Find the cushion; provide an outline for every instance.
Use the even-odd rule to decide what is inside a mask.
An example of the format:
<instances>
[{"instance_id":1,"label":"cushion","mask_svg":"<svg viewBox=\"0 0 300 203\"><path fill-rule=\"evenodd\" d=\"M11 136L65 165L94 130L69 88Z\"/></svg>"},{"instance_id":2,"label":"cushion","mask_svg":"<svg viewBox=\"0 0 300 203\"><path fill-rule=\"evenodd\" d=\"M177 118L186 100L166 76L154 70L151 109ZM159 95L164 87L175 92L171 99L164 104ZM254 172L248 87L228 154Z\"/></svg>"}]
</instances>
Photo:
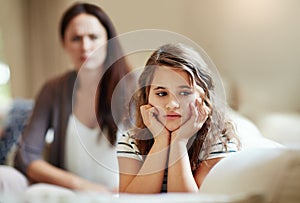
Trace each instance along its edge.
<instances>
[{"instance_id":1,"label":"cushion","mask_svg":"<svg viewBox=\"0 0 300 203\"><path fill-rule=\"evenodd\" d=\"M245 150L235 153L223 159L217 164L212 169L205 179L199 191L200 193L211 194L223 194L227 195L242 194L259 194L263 195L267 202L272 202L272 200L277 200L276 203L279 200L292 202L296 202L300 200L300 149L274 148L250 148Z\"/></svg>"},{"instance_id":2,"label":"cushion","mask_svg":"<svg viewBox=\"0 0 300 203\"><path fill-rule=\"evenodd\" d=\"M0 138L0 164L3 164L12 165L12 160L7 160L9 152L13 149L19 138L22 132L25 127L30 116L33 108L34 103L32 100L20 99L15 99L12 104L12 106L7 115L5 119L5 123L4 125L2 134Z\"/></svg>"},{"instance_id":3,"label":"cushion","mask_svg":"<svg viewBox=\"0 0 300 203\"><path fill-rule=\"evenodd\" d=\"M232 119L236 126L237 133L240 139L242 149L255 148L273 148L282 147L284 146L275 141L271 139L266 138L260 131L254 123L248 119L237 112L233 111L234 110L229 110L229 117Z\"/></svg>"}]
</instances>

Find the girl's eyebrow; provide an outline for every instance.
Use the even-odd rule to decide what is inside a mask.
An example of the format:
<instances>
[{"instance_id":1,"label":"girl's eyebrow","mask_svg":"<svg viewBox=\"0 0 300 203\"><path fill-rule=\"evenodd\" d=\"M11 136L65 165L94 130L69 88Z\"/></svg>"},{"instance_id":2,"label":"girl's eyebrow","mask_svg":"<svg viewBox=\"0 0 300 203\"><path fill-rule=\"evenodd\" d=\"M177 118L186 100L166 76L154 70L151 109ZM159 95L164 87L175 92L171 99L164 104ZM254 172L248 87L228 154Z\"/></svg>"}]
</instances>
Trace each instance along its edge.
<instances>
[{"instance_id":1,"label":"girl's eyebrow","mask_svg":"<svg viewBox=\"0 0 300 203\"><path fill-rule=\"evenodd\" d=\"M152 90L157 90L161 89L165 90L167 88L160 86L157 87Z\"/></svg>"},{"instance_id":2,"label":"girl's eyebrow","mask_svg":"<svg viewBox=\"0 0 300 203\"><path fill-rule=\"evenodd\" d=\"M192 89L190 86L186 85L181 85L179 86L178 87L178 88L183 89ZM168 88L162 86L158 86L153 89L154 90L159 90L161 89L164 90Z\"/></svg>"},{"instance_id":3,"label":"girl's eyebrow","mask_svg":"<svg viewBox=\"0 0 300 203\"><path fill-rule=\"evenodd\" d=\"M184 89L193 89L189 86L185 85L181 85L180 87L179 85L179 88Z\"/></svg>"}]
</instances>

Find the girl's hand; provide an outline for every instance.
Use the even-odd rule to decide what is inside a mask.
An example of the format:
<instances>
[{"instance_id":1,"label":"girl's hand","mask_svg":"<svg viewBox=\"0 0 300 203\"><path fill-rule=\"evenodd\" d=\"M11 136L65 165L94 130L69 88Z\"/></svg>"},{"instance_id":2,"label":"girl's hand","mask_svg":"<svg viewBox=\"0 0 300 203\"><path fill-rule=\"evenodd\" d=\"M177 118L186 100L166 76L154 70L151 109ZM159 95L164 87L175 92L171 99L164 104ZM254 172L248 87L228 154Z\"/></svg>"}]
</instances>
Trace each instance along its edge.
<instances>
[{"instance_id":1,"label":"girl's hand","mask_svg":"<svg viewBox=\"0 0 300 203\"><path fill-rule=\"evenodd\" d=\"M153 135L154 139L155 139L160 135L169 136L169 132L159 120L158 117L159 112L156 108L149 104L148 104L140 107L140 109L143 121L146 126L150 131Z\"/></svg>"},{"instance_id":2,"label":"girl's hand","mask_svg":"<svg viewBox=\"0 0 300 203\"><path fill-rule=\"evenodd\" d=\"M199 131L207 119L209 114L210 114L211 110L205 103L203 99L199 98L197 98L195 104L192 103L189 105L191 114L189 119L181 126L176 130L172 132L172 140L173 138L173 137L177 139L182 139L187 142L197 131Z\"/></svg>"}]
</instances>

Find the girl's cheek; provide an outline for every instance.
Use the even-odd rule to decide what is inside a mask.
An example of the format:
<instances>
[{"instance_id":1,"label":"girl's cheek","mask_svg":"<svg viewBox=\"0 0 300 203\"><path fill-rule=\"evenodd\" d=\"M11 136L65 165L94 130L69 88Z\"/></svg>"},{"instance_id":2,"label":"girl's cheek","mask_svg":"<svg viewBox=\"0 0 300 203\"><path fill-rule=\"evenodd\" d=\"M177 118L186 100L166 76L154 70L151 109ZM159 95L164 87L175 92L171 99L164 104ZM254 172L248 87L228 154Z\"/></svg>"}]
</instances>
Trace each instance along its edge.
<instances>
[{"instance_id":1,"label":"girl's cheek","mask_svg":"<svg viewBox=\"0 0 300 203\"><path fill-rule=\"evenodd\" d=\"M191 103L195 104L197 99L199 98L199 96L195 94L192 95L186 99L184 103Z\"/></svg>"},{"instance_id":2,"label":"girl's cheek","mask_svg":"<svg viewBox=\"0 0 300 203\"><path fill-rule=\"evenodd\" d=\"M158 115L162 117L162 116L166 114L165 110L161 107L157 106L159 107L156 107L158 112Z\"/></svg>"}]
</instances>

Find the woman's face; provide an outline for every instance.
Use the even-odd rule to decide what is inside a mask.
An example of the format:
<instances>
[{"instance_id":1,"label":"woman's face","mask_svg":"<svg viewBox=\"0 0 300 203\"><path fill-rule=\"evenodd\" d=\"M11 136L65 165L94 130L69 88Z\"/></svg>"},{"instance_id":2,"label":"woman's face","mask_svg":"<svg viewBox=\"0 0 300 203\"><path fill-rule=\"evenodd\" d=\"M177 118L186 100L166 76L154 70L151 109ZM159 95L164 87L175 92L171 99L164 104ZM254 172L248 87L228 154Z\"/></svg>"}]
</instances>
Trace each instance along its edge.
<instances>
[{"instance_id":1,"label":"woman's face","mask_svg":"<svg viewBox=\"0 0 300 203\"><path fill-rule=\"evenodd\" d=\"M195 104L196 98L200 97L199 93L192 84L189 74L185 71L166 66L159 66L155 71L153 80L150 87L149 98L148 103L157 108L159 113L157 118L160 120L169 131L173 131L177 129L185 123L189 118L191 114L191 109L190 105L191 103ZM198 86L197 89L204 90Z\"/></svg>"},{"instance_id":2,"label":"woman's face","mask_svg":"<svg viewBox=\"0 0 300 203\"><path fill-rule=\"evenodd\" d=\"M72 19L66 29L64 38L63 45L70 57L77 70L79 70L82 66L89 69L93 69L100 68L104 62L106 57L107 51L106 47L107 39L107 34L106 30L103 26L95 16L83 13L84 14L80 14Z\"/></svg>"}]
</instances>

